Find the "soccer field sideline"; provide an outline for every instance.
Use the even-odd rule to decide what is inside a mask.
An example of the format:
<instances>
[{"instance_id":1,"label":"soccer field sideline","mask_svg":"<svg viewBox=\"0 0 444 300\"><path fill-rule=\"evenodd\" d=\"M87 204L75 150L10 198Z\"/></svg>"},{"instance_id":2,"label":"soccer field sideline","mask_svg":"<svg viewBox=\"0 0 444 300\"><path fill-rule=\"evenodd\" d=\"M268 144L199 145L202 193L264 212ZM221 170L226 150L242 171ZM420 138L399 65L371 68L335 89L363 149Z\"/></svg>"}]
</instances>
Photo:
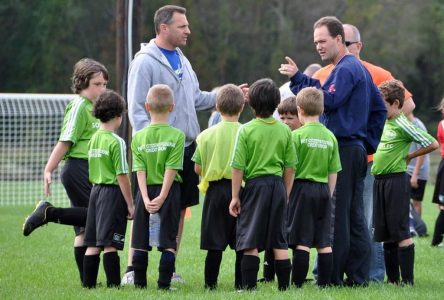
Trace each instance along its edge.
<instances>
[{"instance_id":1,"label":"soccer field sideline","mask_svg":"<svg viewBox=\"0 0 444 300\"><path fill-rule=\"evenodd\" d=\"M206 252L199 250L201 205L192 208L192 217L186 221L184 236L177 262L177 271L187 280L185 285L173 285L178 289L169 293L157 291L156 286L159 251L150 252L148 272L148 290L137 290L129 286L123 287L119 290L105 288L106 282L103 267L100 267L98 281L103 285L95 290L86 290L81 287L73 257L72 242L72 229L66 226L51 224L38 229L28 237L24 237L21 232L21 225L25 217L34 208L30 206L8 206L0 207L1 223L0 295L0 299L76 299L85 298L134 299L149 297L167 299L242 299L246 298L273 299L295 298L340 299L354 298L359 299L442 299L444 295L443 287L444 281L444 248L430 248L431 237L416 238L415 287L398 287L386 285L371 284L368 288L333 288L320 290L310 283L306 284L303 289L292 288L284 293L278 292L276 283L259 284L256 292L236 293L233 288L234 272L234 251L228 250L224 253L219 280L219 288L215 291L206 291L203 287L203 269ZM433 232L433 227L437 212L435 205L430 203L430 198L433 187L429 185L426 192L424 207L424 219L427 223L429 235ZM128 233L124 252L120 252L121 274L125 269L128 244ZM312 260L315 253L313 249L311 254Z\"/></svg>"}]
</instances>

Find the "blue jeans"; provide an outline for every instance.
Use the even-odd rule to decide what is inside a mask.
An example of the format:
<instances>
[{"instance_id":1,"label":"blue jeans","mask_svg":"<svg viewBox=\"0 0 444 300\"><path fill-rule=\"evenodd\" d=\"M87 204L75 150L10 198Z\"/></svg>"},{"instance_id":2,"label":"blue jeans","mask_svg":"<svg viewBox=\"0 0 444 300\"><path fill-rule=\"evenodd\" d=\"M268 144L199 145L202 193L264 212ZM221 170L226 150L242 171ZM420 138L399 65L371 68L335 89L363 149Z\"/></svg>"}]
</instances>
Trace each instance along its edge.
<instances>
[{"instance_id":1,"label":"blue jeans","mask_svg":"<svg viewBox=\"0 0 444 300\"><path fill-rule=\"evenodd\" d=\"M373 163L371 161L368 165L367 172L364 182L363 203L364 201L364 213L367 224L372 242L371 243L371 256L370 261L369 280L376 282L383 282L385 274L385 268L383 246L381 242L377 242L373 241L373 190L374 176L370 174L370 171Z\"/></svg>"}]
</instances>

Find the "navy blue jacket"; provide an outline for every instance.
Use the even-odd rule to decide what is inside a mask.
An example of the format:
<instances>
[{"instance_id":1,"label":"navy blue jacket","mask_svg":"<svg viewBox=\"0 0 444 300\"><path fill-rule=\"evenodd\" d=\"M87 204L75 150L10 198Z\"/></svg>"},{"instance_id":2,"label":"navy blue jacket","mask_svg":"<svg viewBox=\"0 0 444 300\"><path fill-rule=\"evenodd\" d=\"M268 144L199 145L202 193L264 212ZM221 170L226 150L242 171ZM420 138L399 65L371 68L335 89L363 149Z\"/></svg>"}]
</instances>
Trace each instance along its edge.
<instances>
[{"instance_id":1,"label":"navy blue jacket","mask_svg":"<svg viewBox=\"0 0 444 300\"><path fill-rule=\"evenodd\" d=\"M290 88L295 95L303 88L311 86L319 88L323 91L324 97L324 113L321 119L325 126L333 132L337 139L339 146L352 145L359 145L364 146L368 154L374 153L379 143L386 118L386 109L379 91L373 82L370 74L357 58L351 55L345 55L336 65L322 87L319 81L309 77L298 71L291 79Z\"/></svg>"}]
</instances>

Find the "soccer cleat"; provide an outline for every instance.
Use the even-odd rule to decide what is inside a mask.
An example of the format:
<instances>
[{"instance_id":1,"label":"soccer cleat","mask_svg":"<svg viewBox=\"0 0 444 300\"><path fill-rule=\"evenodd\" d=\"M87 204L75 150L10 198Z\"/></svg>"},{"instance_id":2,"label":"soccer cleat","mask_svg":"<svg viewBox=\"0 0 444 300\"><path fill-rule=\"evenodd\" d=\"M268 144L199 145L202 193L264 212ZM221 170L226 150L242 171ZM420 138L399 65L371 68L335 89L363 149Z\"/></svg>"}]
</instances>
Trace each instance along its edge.
<instances>
[{"instance_id":1,"label":"soccer cleat","mask_svg":"<svg viewBox=\"0 0 444 300\"><path fill-rule=\"evenodd\" d=\"M48 222L46 218L46 212L49 207L53 207L52 204L47 201L42 200L37 203L36 207L32 213L26 218L24 223L23 226L23 232L24 236L28 236L29 235L36 229L41 226L46 224Z\"/></svg>"},{"instance_id":2,"label":"soccer cleat","mask_svg":"<svg viewBox=\"0 0 444 300\"><path fill-rule=\"evenodd\" d=\"M134 271L130 271L126 273L122 276L121 285L134 285Z\"/></svg>"},{"instance_id":3,"label":"soccer cleat","mask_svg":"<svg viewBox=\"0 0 444 300\"><path fill-rule=\"evenodd\" d=\"M185 284L185 281L182 277L182 276L176 273L173 273L171 280L171 283L176 283Z\"/></svg>"}]
</instances>

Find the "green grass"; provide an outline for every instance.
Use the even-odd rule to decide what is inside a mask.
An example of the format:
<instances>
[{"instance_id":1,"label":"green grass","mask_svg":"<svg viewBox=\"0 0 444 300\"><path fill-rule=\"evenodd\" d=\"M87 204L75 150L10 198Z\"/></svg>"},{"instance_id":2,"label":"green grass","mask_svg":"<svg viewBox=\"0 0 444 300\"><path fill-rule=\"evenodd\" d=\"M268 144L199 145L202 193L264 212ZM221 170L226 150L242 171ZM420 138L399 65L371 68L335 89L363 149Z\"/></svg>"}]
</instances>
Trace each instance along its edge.
<instances>
[{"instance_id":1,"label":"green grass","mask_svg":"<svg viewBox=\"0 0 444 300\"><path fill-rule=\"evenodd\" d=\"M431 237L416 238L415 287L397 287L384 284L372 284L367 288L332 288L320 290L311 284L307 284L301 289L292 288L288 291L283 293L277 291L276 283L259 284L256 292L236 293L233 288L234 252L227 250L224 255L219 280L219 288L215 291L209 292L203 289L203 271L205 252L199 249L201 205L192 209L192 218L186 221L183 241L177 261L177 270L186 280L186 285L176 285L177 291L161 292L156 290L157 270L160 253L156 251L150 253L148 275L148 290L138 290L131 286L125 286L119 290L100 287L94 290L86 290L81 287L73 257L73 231L70 227L53 224L37 229L30 237L24 237L21 232L21 226L25 216L34 208L30 206L0 206L0 299L89 299L93 298L110 299L165 298L178 299L242 299L246 298L277 299L285 298L328 299L444 299L444 248L430 248ZM423 210L429 233L433 232L433 224L438 212L435 206L430 203L433 186L428 186ZM120 253L122 273L126 267L127 243L124 251ZM106 281L102 266L100 266L98 281L105 285Z\"/></svg>"}]
</instances>

